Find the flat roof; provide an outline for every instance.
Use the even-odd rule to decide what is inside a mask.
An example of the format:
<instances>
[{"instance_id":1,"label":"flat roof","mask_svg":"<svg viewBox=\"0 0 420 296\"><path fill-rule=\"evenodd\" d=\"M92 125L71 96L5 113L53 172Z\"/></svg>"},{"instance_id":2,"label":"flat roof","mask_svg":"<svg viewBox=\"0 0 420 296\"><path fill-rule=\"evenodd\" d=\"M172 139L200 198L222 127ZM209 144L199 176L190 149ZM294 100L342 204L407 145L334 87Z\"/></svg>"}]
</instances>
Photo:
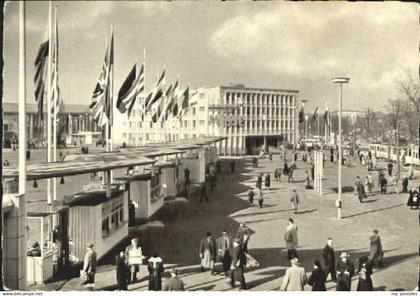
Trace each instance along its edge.
<instances>
[{"instance_id":1,"label":"flat roof","mask_svg":"<svg viewBox=\"0 0 420 296\"><path fill-rule=\"evenodd\" d=\"M243 90L244 91L251 91L270 92L284 92L299 93L299 90L288 89L274 88L251 87L246 87L245 85L236 84L238 85L224 85L218 86L222 89L225 89L239 91Z\"/></svg>"},{"instance_id":2,"label":"flat roof","mask_svg":"<svg viewBox=\"0 0 420 296\"><path fill-rule=\"evenodd\" d=\"M32 180L76 175L104 171L135 166L139 166L152 164L156 162L152 157L181 153L183 153L188 150L196 148L226 139L226 137L201 137L195 139L158 143L152 146L125 148L110 152L93 152L86 154L78 153L66 155L63 162L56 162L32 164L27 165L27 170L26 174L27 180ZM3 176L6 178L18 178L18 167L3 167Z\"/></svg>"}]
</instances>

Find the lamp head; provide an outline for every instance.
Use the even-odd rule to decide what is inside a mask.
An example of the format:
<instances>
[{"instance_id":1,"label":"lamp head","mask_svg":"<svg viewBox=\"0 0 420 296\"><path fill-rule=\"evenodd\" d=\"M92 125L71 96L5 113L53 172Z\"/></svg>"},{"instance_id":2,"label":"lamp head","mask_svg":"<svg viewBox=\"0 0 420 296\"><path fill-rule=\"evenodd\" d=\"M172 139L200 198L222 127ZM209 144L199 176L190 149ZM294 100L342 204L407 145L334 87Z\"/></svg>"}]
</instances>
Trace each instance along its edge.
<instances>
[{"instance_id":1,"label":"lamp head","mask_svg":"<svg viewBox=\"0 0 420 296\"><path fill-rule=\"evenodd\" d=\"M349 83L350 79L351 78L339 77L335 77L337 78L333 78L331 79L333 83Z\"/></svg>"}]
</instances>

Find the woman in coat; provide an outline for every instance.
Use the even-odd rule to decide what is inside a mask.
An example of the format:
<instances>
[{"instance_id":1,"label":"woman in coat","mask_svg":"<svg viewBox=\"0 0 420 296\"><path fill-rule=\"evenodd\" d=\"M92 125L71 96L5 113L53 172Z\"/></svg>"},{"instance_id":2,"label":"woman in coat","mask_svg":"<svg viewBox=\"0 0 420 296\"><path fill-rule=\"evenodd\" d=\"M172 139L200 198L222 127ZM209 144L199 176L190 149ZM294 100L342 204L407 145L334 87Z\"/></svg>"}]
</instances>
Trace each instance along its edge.
<instances>
[{"instance_id":1,"label":"woman in coat","mask_svg":"<svg viewBox=\"0 0 420 296\"><path fill-rule=\"evenodd\" d=\"M359 268L358 272L359 276L359 279L357 287L357 291L373 291L373 285L371 276L372 274L372 267L367 256L362 256L359 260Z\"/></svg>"},{"instance_id":2,"label":"woman in coat","mask_svg":"<svg viewBox=\"0 0 420 296\"><path fill-rule=\"evenodd\" d=\"M337 265L336 272L337 270L337 285L336 290L339 291L351 291L351 279L354 273L354 267L353 263L349 260L349 256L346 252L342 252L340 256L340 260Z\"/></svg>"},{"instance_id":3,"label":"woman in coat","mask_svg":"<svg viewBox=\"0 0 420 296\"><path fill-rule=\"evenodd\" d=\"M308 281L308 285L312 286L312 291L326 291L325 280L326 282L326 274L324 270L322 269L321 264L319 260L315 260L314 264L314 268Z\"/></svg>"},{"instance_id":4,"label":"woman in coat","mask_svg":"<svg viewBox=\"0 0 420 296\"><path fill-rule=\"evenodd\" d=\"M304 287L307 282L306 274L304 268L300 266L300 264L298 258L292 258L291 261L291 267L287 269L280 289L282 291L304 291Z\"/></svg>"},{"instance_id":5,"label":"woman in coat","mask_svg":"<svg viewBox=\"0 0 420 296\"><path fill-rule=\"evenodd\" d=\"M246 257L243 246L242 246L239 238L235 238L234 242L233 243L233 253L231 267L231 285L233 289L235 287L237 282L240 282L241 288L242 289L247 289L246 281L245 280L244 275L244 271L246 263Z\"/></svg>"},{"instance_id":6,"label":"woman in coat","mask_svg":"<svg viewBox=\"0 0 420 296\"><path fill-rule=\"evenodd\" d=\"M153 257L148 260L149 282L149 291L161 291L162 287L162 275L164 271L163 261L162 258L161 259L157 253Z\"/></svg>"}]
</instances>

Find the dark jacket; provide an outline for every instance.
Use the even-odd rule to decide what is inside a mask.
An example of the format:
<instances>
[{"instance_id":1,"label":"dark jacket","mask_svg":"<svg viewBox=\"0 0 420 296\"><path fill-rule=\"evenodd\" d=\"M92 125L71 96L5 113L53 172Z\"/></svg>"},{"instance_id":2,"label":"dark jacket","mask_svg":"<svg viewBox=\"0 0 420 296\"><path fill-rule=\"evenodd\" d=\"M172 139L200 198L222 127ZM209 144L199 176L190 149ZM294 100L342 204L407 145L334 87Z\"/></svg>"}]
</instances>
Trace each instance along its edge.
<instances>
[{"instance_id":1,"label":"dark jacket","mask_svg":"<svg viewBox=\"0 0 420 296\"><path fill-rule=\"evenodd\" d=\"M318 268L313 270L310 277L309 278L308 283L311 287L312 285L312 291L326 291L325 280L326 282L326 275L323 269Z\"/></svg>"},{"instance_id":2,"label":"dark jacket","mask_svg":"<svg viewBox=\"0 0 420 296\"><path fill-rule=\"evenodd\" d=\"M328 245L327 244L324 248L322 256L323 256L326 269L330 269L328 268L333 267L335 268L335 253L333 248Z\"/></svg>"},{"instance_id":3,"label":"dark jacket","mask_svg":"<svg viewBox=\"0 0 420 296\"><path fill-rule=\"evenodd\" d=\"M200 245L199 254L204 255L204 250L206 250L206 249L210 251L210 260L215 260L216 258L216 244L214 239L212 238L211 237L210 241L206 238L201 240Z\"/></svg>"},{"instance_id":4,"label":"dark jacket","mask_svg":"<svg viewBox=\"0 0 420 296\"><path fill-rule=\"evenodd\" d=\"M348 260L349 261L345 262L339 261L337 265L337 291L350 291L351 289L351 279L354 274L354 267L353 263Z\"/></svg>"}]
</instances>

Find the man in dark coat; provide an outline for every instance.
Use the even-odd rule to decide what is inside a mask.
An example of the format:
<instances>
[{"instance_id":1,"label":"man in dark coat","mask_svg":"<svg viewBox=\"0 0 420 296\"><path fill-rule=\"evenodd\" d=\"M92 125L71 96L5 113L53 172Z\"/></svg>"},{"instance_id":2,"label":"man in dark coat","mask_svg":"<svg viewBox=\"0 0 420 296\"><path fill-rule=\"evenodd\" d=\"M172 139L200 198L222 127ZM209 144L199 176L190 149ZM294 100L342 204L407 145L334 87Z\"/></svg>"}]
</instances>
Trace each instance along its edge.
<instances>
[{"instance_id":1,"label":"man in dark coat","mask_svg":"<svg viewBox=\"0 0 420 296\"><path fill-rule=\"evenodd\" d=\"M265 177L265 187L269 189L270 189L271 181L270 175L268 172Z\"/></svg>"},{"instance_id":2,"label":"man in dark coat","mask_svg":"<svg viewBox=\"0 0 420 296\"><path fill-rule=\"evenodd\" d=\"M408 186L409 180L407 176L405 176L402 182L403 190L402 188L402 193L408 193Z\"/></svg>"},{"instance_id":3,"label":"man in dark coat","mask_svg":"<svg viewBox=\"0 0 420 296\"><path fill-rule=\"evenodd\" d=\"M347 252L342 252L340 256L340 260L337 265L337 285L336 290L339 291L351 291L351 279L354 274L354 267L353 263L349 260Z\"/></svg>"},{"instance_id":4,"label":"man in dark coat","mask_svg":"<svg viewBox=\"0 0 420 296\"><path fill-rule=\"evenodd\" d=\"M312 291L326 291L325 281L326 281L327 276L324 270L322 269L321 264L318 260L315 260L314 264L314 268L308 280L308 285L312 286Z\"/></svg>"},{"instance_id":5,"label":"man in dark coat","mask_svg":"<svg viewBox=\"0 0 420 296\"><path fill-rule=\"evenodd\" d=\"M207 194L207 190L205 182L203 182L200 188L200 201L201 203L204 198L208 203L209 201Z\"/></svg>"},{"instance_id":6,"label":"man in dark coat","mask_svg":"<svg viewBox=\"0 0 420 296\"><path fill-rule=\"evenodd\" d=\"M252 187L249 187L248 195L248 199L250 206L253 206L254 194L255 194Z\"/></svg>"},{"instance_id":7,"label":"man in dark coat","mask_svg":"<svg viewBox=\"0 0 420 296\"><path fill-rule=\"evenodd\" d=\"M148 260L149 282L149 291L161 291L162 287L162 275L164 271L164 266L162 258L157 254L154 254L154 256Z\"/></svg>"},{"instance_id":8,"label":"man in dark coat","mask_svg":"<svg viewBox=\"0 0 420 296\"><path fill-rule=\"evenodd\" d=\"M128 266L126 261L125 254L124 252L120 252L116 259L116 271L117 285L119 290L128 290L127 285L128 287L128 280L131 274Z\"/></svg>"},{"instance_id":9,"label":"man in dark coat","mask_svg":"<svg viewBox=\"0 0 420 296\"><path fill-rule=\"evenodd\" d=\"M336 274L335 266L336 262L335 257L335 252L333 248L333 240L332 238L328 238L326 246L324 248L323 253L322 255L324 259L326 277L327 279L329 272L331 275L331 279L334 283L335 282L337 281Z\"/></svg>"},{"instance_id":10,"label":"man in dark coat","mask_svg":"<svg viewBox=\"0 0 420 296\"><path fill-rule=\"evenodd\" d=\"M262 172L259 176L258 174L256 185L257 188L261 190L262 188L262 183L263 177Z\"/></svg>"},{"instance_id":11,"label":"man in dark coat","mask_svg":"<svg viewBox=\"0 0 420 296\"><path fill-rule=\"evenodd\" d=\"M381 193L382 194L386 194L387 192L387 180L385 176L383 175L381 175L380 183Z\"/></svg>"},{"instance_id":12,"label":"man in dark coat","mask_svg":"<svg viewBox=\"0 0 420 296\"><path fill-rule=\"evenodd\" d=\"M393 165L391 161L388 163L388 172L389 176L392 176L392 173Z\"/></svg>"},{"instance_id":13,"label":"man in dark coat","mask_svg":"<svg viewBox=\"0 0 420 296\"><path fill-rule=\"evenodd\" d=\"M231 267L231 285L233 289L236 286L236 282L240 282L241 288L242 289L247 289L246 281L245 280L244 275L244 271L246 263L246 256L244 251L238 238L235 238L234 242L233 243L233 255Z\"/></svg>"},{"instance_id":14,"label":"man in dark coat","mask_svg":"<svg viewBox=\"0 0 420 296\"><path fill-rule=\"evenodd\" d=\"M217 245L218 256L223 266L223 270L226 277L229 275L229 271L231 266L233 251L233 241L232 237L228 235L226 231L223 231L221 237L217 239L216 245Z\"/></svg>"},{"instance_id":15,"label":"man in dark coat","mask_svg":"<svg viewBox=\"0 0 420 296\"><path fill-rule=\"evenodd\" d=\"M362 203L364 198L365 198L366 194L365 195L365 190L364 186L361 181L357 186L357 187L359 202Z\"/></svg>"}]
</instances>

